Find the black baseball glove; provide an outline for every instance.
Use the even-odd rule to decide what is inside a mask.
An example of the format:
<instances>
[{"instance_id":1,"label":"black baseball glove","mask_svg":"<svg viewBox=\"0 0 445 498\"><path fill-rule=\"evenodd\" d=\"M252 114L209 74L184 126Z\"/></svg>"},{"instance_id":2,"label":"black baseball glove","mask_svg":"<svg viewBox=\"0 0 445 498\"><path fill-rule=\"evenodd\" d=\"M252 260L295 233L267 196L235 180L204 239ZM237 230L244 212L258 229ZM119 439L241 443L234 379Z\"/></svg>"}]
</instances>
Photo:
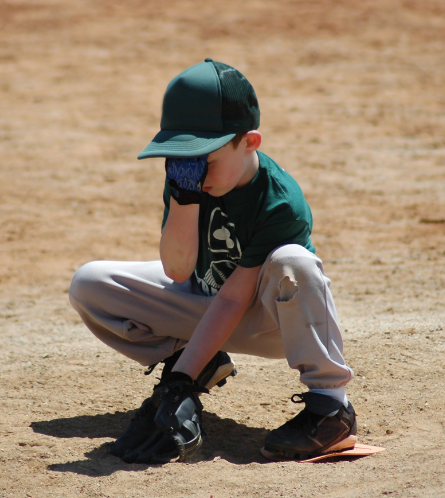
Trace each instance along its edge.
<instances>
[{"instance_id":1,"label":"black baseball glove","mask_svg":"<svg viewBox=\"0 0 445 498\"><path fill-rule=\"evenodd\" d=\"M166 380L161 394L160 405L154 420L157 428L147 440L132 452L126 454L123 459L127 462L146 463L164 463L178 457L180 461L184 461L198 449L202 443L202 411L203 407L197 394L202 392L209 393L207 389L196 385L188 375L178 372L172 372Z\"/></svg>"}]
</instances>

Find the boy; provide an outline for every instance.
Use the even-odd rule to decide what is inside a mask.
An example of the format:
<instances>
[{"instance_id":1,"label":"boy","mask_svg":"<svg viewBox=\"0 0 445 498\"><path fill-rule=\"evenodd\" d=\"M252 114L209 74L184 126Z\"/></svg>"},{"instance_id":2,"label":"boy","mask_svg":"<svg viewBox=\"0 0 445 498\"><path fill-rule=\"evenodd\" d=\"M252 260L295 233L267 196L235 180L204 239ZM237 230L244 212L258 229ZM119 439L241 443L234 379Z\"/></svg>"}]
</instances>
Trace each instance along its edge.
<instances>
[{"instance_id":1,"label":"boy","mask_svg":"<svg viewBox=\"0 0 445 498\"><path fill-rule=\"evenodd\" d=\"M107 345L144 365L165 364L160 382L139 409L128 427L113 445L112 452L126 461L142 463L165 461L178 456L183 459L201 445L201 404L198 394L224 382L237 372L227 352L243 353L271 358L286 358L291 368L299 370L301 380L310 390L298 396L305 407L295 418L267 435L263 455L298 459L353 447L356 440L356 420L352 405L348 402L344 388L354 374L342 357L342 341L328 279L310 241L312 222L311 213L297 182L271 159L259 151L262 135L258 132L260 111L254 89L242 74L228 65L208 59L184 71L169 83L164 98L160 131L138 158L166 157L165 209L160 246L161 261L148 263L99 261L85 265L74 276L70 291L71 302L91 331Z\"/></svg>"}]
</instances>

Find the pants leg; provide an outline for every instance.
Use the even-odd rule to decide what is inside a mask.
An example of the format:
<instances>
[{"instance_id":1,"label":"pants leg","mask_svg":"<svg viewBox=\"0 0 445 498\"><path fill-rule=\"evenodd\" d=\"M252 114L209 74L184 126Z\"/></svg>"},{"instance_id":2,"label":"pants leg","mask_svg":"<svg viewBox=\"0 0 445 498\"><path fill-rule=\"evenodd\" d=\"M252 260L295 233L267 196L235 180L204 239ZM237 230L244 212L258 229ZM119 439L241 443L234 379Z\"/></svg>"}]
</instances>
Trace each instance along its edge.
<instances>
[{"instance_id":1,"label":"pants leg","mask_svg":"<svg viewBox=\"0 0 445 498\"><path fill-rule=\"evenodd\" d=\"M145 366L159 362L184 346L196 327L210 303L209 298L201 293L192 280L179 284L166 277L160 261L148 262L131 262L97 261L86 264L77 271L71 284L69 295L71 303L93 334L110 347Z\"/></svg>"},{"instance_id":2,"label":"pants leg","mask_svg":"<svg viewBox=\"0 0 445 498\"><path fill-rule=\"evenodd\" d=\"M241 328L246 339L253 328L261 326L256 321L269 314L280 333L281 344L290 367L300 371L301 381L310 388L331 388L345 386L353 376L353 371L346 365L342 355L343 349L343 342L337 322L337 315L332 295L330 291L330 281L324 274L322 263L318 257L299 245L291 244L274 250L264 264L259 277L258 292L252 307L247 311L236 331ZM267 354L258 354L262 356L270 356L270 348Z\"/></svg>"},{"instance_id":3,"label":"pants leg","mask_svg":"<svg viewBox=\"0 0 445 498\"><path fill-rule=\"evenodd\" d=\"M326 388L344 386L352 377L353 373L345 364L342 354L342 339L337 323L336 311L329 288L330 280L324 275L321 260L301 246L292 244L274 250L264 264L258 280L256 295L237 327L222 349L228 352L248 354L271 358L287 358L290 367L300 370L302 381L311 388ZM90 330L107 345L144 365L153 364L172 354L186 344L214 297L207 297L200 291L193 278L179 285L166 277L160 262L120 262L100 261L86 264L75 274L70 290L70 300Z\"/></svg>"},{"instance_id":4,"label":"pants leg","mask_svg":"<svg viewBox=\"0 0 445 498\"><path fill-rule=\"evenodd\" d=\"M144 365L150 365L168 357L187 343L205 312L214 298L206 296L200 289L193 277L180 285L166 276L160 261L142 262L96 261L84 265L74 275L69 294L71 303L92 333L107 345ZM246 316L222 349L227 352L257 355L272 358L285 358L280 330L266 308L260 305L247 311Z\"/></svg>"}]
</instances>

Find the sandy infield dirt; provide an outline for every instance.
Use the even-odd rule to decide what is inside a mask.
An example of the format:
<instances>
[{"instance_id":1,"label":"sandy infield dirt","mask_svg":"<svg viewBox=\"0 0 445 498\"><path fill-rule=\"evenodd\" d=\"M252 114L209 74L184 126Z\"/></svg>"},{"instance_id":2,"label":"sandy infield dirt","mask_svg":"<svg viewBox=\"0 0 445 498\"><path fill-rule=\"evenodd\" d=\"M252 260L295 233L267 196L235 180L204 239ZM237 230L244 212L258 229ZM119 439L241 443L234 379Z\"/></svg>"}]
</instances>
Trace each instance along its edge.
<instances>
[{"instance_id":1,"label":"sandy infield dirt","mask_svg":"<svg viewBox=\"0 0 445 498\"><path fill-rule=\"evenodd\" d=\"M445 496L445 54L445 3L441 0L259 0L208 2L200 0L128 1L0 0L0 400L0 497L306 497ZM262 112L263 151L273 157L299 181L315 215L313 239L331 282L345 339L345 356L356 375L347 392L358 413L359 442L386 447L386 452L357 460L311 464L269 462L259 452L266 433L294 415L300 408L289 401L292 394L306 390L285 362L234 354L240 375L204 399L207 440L194 462L163 465L129 465L107 453L107 445L119 435L156 381L160 366L147 378L139 365L108 349L92 336L69 305L67 291L74 271L83 264L95 259L157 260L162 210L163 160L137 161L136 157L158 130L163 91L173 76L208 56L239 68L255 86Z\"/></svg>"}]
</instances>

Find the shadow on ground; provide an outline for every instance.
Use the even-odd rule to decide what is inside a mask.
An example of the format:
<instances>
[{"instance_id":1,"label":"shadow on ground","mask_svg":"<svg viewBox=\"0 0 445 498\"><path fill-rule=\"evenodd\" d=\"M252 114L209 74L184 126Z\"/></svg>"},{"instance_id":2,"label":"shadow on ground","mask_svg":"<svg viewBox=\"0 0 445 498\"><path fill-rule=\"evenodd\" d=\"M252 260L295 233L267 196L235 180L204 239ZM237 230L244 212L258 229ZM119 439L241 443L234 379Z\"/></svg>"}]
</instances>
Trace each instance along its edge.
<instances>
[{"instance_id":1,"label":"shadow on ground","mask_svg":"<svg viewBox=\"0 0 445 498\"><path fill-rule=\"evenodd\" d=\"M250 427L227 418L221 418L212 413L203 412L203 425L207 434L203 445L193 459L193 463L209 460L219 457L229 462L237 464L246 464L254 462L262 463L266 462L259 451L262 446L267 431L262 428ZM43 421L33 422L29 425L35 432L53 437L62 438L82 437L89 438L117 438L126 427L135 411L121 412L90 416L81 416ZM152 467L156 467L160 465L132 464L127 464L109 453L110 443L106 442L86 454L87 460L83 460L50 465L48 469L58 472L69 472L91 476L105 476L121 470L132 471L140 471Z\"/></svg>"},{"instance_id":2,"label":"shadow on ground","mask_svg":"<svg viewBox=\"0 0 445 498\"><path fill-rule=\"evenodd\" d=\"M86 415L67 418L60 418L47 421L32 422L30 425L34 432L58 438L88 438L92 439L97 438L107 438L105 437L117 438L127 425L134 414L136 410L125 412L119 412L94 415Z\"/></svg>"}]
</instances>

